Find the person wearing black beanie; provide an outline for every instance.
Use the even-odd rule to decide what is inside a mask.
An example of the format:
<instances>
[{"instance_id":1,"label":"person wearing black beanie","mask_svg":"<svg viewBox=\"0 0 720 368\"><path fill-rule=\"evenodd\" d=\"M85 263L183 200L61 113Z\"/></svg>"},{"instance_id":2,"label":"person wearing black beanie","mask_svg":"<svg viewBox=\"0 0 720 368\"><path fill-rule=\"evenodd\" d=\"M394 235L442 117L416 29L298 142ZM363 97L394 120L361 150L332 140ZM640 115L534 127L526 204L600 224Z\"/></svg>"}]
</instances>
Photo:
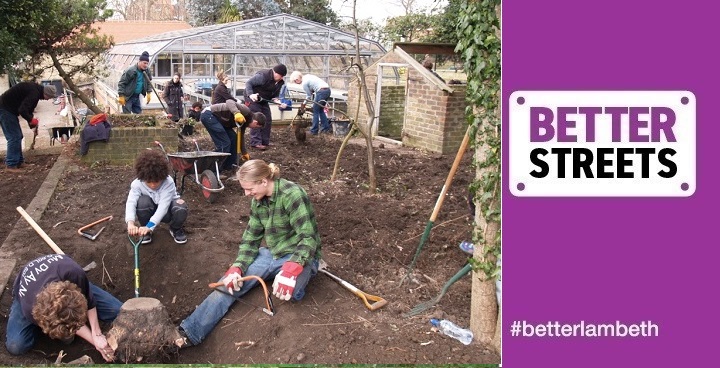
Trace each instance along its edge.
<instances>
[{"instance_id":1,"label":"person wearing black beanie","mask_svg":"<svg viewBox=\"0 0 720 368\"><path fill-rule=\"evenodd\" d=\"M152 87L150 84L152 79L149 70L149 64L150 56L148 52L144 51L139 57L138 62L124 71L118 83L118 102L122 107L122 113L128 113L139 114L143 111L139 96L142 95L146 97L146 104L150 103Z\"/></svg>"},{"instance_id":2,"label":"person wearing black beanie","mask_svg":"<svg viewBox=\"0 0 720 368\"><path fill-rule=\"evenodd\" d=\"M285 65L283 64L278 64L272 68L274 72L284 77L287 75L287 69Z\"/></svg>"},{"instance_id":3,"label":"person wearing black beanie","mask_svg":"<svg viewBox=\"0 0 720 368\"><path fill-rule=\"evenodd\" d=\"M283 78L287 73L287 67L283 64L278 64L270 69L261 70L246 82L244 94L246 105L250 108L252 112L260 112L264 114L266 118L266 124L260 129L255 129L250 131L250 147L260 150L265 150L270 144L270 136L272 121L271 112L269 106L270 101L279 104L281 109L287 108L286 105L279 100L280 91L284 84Z\"/></svg>"}]
</instances>

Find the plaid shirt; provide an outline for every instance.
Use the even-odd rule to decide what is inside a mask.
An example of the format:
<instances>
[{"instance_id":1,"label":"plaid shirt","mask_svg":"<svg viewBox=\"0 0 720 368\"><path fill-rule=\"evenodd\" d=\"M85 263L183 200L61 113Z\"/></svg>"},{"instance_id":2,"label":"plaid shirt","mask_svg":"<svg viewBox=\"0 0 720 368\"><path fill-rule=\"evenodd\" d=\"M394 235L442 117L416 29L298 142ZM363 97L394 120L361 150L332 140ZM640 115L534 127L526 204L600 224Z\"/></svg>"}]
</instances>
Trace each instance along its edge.
<instances>
[{"instance_id":1,"label":"plaid shirt","mask_svg":"<svg viewBox=\"0 0 720 368\"><path fill-rule=\"evenodd\" d=\"M298 185L285 179L275 179L274 184L274 191L272 196L266 197L259 201L252 199L250 216L248 224L240 243L238 255L233 265L240 267L244 273L257 256L263 237L267 247L276 259L292 253L290 260L304 266L312 259L319 259L321 247L314 210L304 189Z\"/></svg>"}]
</instances>

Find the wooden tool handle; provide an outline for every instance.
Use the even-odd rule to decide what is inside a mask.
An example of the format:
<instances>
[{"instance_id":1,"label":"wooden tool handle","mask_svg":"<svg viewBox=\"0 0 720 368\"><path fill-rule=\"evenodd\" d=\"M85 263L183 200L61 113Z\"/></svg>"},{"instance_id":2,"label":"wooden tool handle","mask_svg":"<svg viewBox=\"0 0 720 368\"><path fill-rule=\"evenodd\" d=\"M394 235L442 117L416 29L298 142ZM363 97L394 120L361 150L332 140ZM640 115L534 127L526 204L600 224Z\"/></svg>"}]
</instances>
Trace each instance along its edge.
<instances>
[{"instance_id":1,"label":"wooden tool handle","mask_svg":"<svg viewBox=\"0 0 720 368\"><path fill-rule=\"evenodd\" d=\"M58 254L65 254L54 242L39 226L29 215L22 207L18 206L16 209L23 217L53 250Z\"/></svg>"}]
</instances>

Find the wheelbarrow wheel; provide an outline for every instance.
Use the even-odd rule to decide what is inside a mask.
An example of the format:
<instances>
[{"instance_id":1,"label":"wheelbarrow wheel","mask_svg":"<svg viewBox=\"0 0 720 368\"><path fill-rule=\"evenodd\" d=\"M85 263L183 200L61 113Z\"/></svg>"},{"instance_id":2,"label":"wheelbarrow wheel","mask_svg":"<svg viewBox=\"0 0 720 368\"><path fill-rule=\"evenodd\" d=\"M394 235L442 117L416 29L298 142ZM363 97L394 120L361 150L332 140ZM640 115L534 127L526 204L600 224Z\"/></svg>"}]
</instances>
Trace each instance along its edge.
<instances>
[{"instance_id":1,"label":"wheelbarrow wheel","mask_svg":"<svg viewBox=\"0 0 720 368\"><path fill-rule=\"evenodd\" d=\"M220 188L218 179L215 174L212 170L205 170L201 175L201 183L205 188L216 189ZM209 203L213 203L217 198L218 194L217 192L213 192L203 189L202 191L203 195Z\"/></svg>"}]
</instances>

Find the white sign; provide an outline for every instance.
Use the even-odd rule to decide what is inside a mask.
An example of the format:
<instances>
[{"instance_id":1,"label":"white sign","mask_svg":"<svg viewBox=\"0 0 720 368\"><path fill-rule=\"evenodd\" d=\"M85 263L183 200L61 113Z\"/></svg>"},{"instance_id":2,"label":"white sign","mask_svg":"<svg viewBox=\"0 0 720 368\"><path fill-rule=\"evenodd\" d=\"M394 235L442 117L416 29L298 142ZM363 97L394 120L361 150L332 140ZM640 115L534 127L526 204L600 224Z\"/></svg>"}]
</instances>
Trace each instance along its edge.
<instances>
[{"instance_id":1,"label":"white sign","mask_svg":"<svg viewBox=\"0 0 720 368\"><path fill-rule=\"evenodd\" d=\"M687 197L694 193L696 186L696 102L694 93L687 91L515 91L509 98L509 184L512 195L524 197L554 196L559 197Z\"/></svg>"}]
</instances>

